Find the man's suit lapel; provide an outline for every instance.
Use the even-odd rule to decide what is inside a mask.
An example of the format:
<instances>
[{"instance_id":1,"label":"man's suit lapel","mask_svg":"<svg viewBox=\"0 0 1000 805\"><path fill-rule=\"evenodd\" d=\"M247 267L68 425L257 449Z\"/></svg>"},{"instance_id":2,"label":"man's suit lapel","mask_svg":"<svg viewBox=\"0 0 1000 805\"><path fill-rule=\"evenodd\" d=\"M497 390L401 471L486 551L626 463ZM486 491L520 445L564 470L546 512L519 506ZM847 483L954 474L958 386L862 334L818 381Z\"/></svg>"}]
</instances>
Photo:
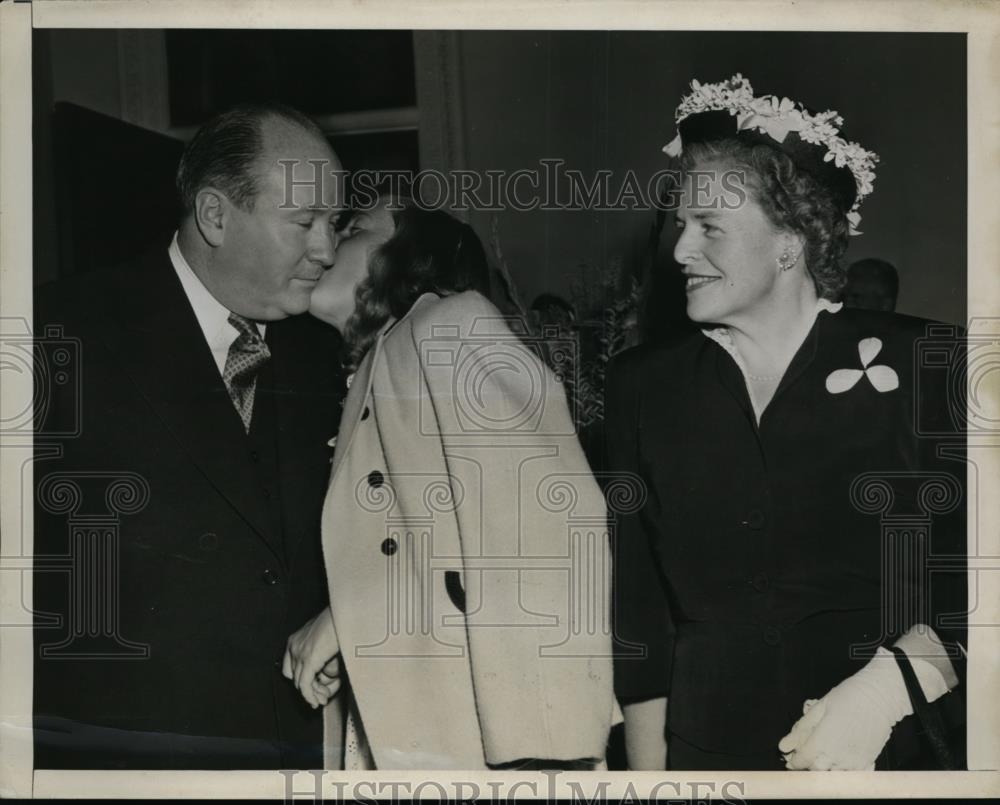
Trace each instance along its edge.
<instances>
[{"instance_id":1,"label":"man's suit lapel","mask_svg":"<svg viewBox=\"0 0 1000 805\"><path fill-rule=\"evenodd\" d=\"M339 339L332 328L314 321L278 321L268 327L267 340L272 352L273 386L272 390L277 430L277 444L286 551L291 565L303 535L315 534L317 526L312 509L301 501L321 498L328 479L330 438L336 434L343 392L343 376L338 360Z\"/></svg>"},{"instance_id":2,"label":"man's suit lapel","mask_svg":"<svg viewBox=\"0 0 1000 805\"><path fill-rule=\"evenodd\" d=\"M121 357L124 370L130 376L158 418L174 436L204 476L262 538L280 559L284 558L279 536L273 533L259 490L259 483L248 456L248 447L242 422L233 405L196 318L164 249L162 255L153 256L136 270L134 284L112 303L123 332L108 340L108 346Z\"/></svg>"}]
</instances>

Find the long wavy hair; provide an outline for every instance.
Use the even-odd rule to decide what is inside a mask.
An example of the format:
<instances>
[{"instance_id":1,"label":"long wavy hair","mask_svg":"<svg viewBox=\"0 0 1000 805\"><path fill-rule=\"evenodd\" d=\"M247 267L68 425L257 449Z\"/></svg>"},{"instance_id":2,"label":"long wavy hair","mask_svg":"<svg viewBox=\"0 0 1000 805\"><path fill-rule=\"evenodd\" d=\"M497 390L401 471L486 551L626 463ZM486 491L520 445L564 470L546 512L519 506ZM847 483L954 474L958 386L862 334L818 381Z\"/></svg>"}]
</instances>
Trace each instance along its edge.
<instances>
[{"instance_id":1,"label":"long wavy hair","mask_svg":"<svg viewBox=\"0 0 1000 805\"><path fill-rule=\"evenodd\" d=\"M441 210L428 210L415 206L411 200L399 198L394 201L402 208L392 211L395 227L393 236L374 252L369 261L367 275L355 290L355 310L344 327L345 367L354 371L374 342L380 329L390 319L403 317L422 293L431 292L443 296L473 289L489 297L489 269L483 245L471 227Z\"/></svg>"},{"instance_id":2,"label":"long wavy hair","mask_svg":"<svg viewBox=\"0 0 1000 805\"><path fill-rule=\"evenodd\" d=\"M849 225L846 213L836 202L830 189L806 171L798 169L790 157L778 148L763 144L752 144L734 139L687 145L681 158L681 170L688 171L711 162L719 162L747 172L747 180L755 198L773 225L802 235L805 240L805 263L819 297L837 301L846 282L846 269L839 263L848 245Z\"/></svg>"}]
</instances>

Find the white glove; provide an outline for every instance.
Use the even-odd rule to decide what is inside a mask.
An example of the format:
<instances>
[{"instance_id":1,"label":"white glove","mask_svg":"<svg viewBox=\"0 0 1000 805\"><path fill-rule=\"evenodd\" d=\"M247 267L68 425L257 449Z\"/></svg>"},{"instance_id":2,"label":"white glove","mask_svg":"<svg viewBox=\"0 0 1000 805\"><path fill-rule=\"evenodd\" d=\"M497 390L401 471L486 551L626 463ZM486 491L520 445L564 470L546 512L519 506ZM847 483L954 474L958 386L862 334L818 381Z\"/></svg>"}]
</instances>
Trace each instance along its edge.
<instances>
[{"instance_id":1,"label":"white glove","mask_svg":"<svg viewBox=\"0 0 1000 805\"><path fill-rule=\"evenodd\" d=\"M895 724L913 712L906 686L893 654L884 648L879 648L872 660L856 673L833 688L822 699L805 701L804 714L779 743L779 749L786 756L786 768L821 770L858 770L873 769L875 761L887 742ZM911 662L929 702L948 692L948 686L940 672L929 663L914 657Z\"/></svg>"}]
</instances>

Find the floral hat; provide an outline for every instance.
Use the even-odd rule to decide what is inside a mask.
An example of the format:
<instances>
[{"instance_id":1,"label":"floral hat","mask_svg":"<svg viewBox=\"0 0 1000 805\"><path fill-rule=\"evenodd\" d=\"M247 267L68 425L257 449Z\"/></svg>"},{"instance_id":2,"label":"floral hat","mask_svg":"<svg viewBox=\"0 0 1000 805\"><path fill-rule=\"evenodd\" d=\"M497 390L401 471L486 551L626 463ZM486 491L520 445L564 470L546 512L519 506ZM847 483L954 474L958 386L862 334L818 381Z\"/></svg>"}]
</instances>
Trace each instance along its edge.
<instances>
[{"instance_id":1,"label":"floral hat","mask_svg":"<svg viewBox=\"0 0 1000 805\"><path fill-rule=\"evenodd\" d=\"M755 97L749 81L738 73L727 81L704 85L695 80L691 82L692 92L683 98L676 111L677 135L663 150L670 156L679 156L686 144L738 137L743 140L776 144L802 169L810 173L829 188L835 201L847 215L852 235L861 234L857 228L860 221L859 207L864 198L872 192L878 155L840 137L843 118L835 111L812 113L799 103L772 95Z\"/></svg>"}]
</instances>

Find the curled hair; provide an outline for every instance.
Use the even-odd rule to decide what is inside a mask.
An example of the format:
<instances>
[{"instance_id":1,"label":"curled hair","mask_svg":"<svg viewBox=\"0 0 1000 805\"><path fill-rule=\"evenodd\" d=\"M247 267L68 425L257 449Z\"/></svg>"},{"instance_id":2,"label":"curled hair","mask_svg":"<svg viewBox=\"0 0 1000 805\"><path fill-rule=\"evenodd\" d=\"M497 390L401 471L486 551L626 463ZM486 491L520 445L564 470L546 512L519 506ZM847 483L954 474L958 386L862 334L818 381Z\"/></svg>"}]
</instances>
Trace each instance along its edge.
<instances>
[{"instance_id":1,"label":"curled hair","mask_svg":"<svg viewBox=\"0 0 1000 805\"><path fill-rule=\"evenodd\" d=\"M685 146L681 159L682 169L686 171L707 163L720 162L732 167L745 170L747 183L770 222L778 228L798 233L805 239L805 263L819 297L837 301L846 282L846 272L839 263L848 245L849 225L846 214L835 201L829 189L808 172L798 169L790 157L778 148L762 143L751 144L731 138L723 140L695 143Z\"/></svg>"},{"instance_id":2,"label":"curled hair","mask_svg":"<svg viewBox=\"0 0 1000 805\"><path fill-rule=\"evenodd\" d=\"M181 157L176 175L175 182L182 211L186 215L193 210L197 193L205 187L214 187L220 190L237 206L246 211L252 210L259 188L259 171L256 164L263 150L262 123L268 119L278 119L297 126L323 140L322 131L313 120L293 108L275 104L243 104L235 106L217 115L205 123L188 143Z\"/></svg>"},{"instance_id":3,"label":"curled hair","mask_svg":"<svg viewBox=\"0 0 1000 805\"><path fill-rule=\"evenodd\" d=\"M395 231L391 238L373 253L369 261L367 276L360 282L355 292L355 309L344 328L347 367L355 370L375 340L380 329L391 318L402 318L420 295L429 291L442 296L474 289L489 296L489 270L482 243L471 227L440 210L426 210L413 205L409 200L398 200L404 207L393 212Z\"/></svg>"}]
</instances>

